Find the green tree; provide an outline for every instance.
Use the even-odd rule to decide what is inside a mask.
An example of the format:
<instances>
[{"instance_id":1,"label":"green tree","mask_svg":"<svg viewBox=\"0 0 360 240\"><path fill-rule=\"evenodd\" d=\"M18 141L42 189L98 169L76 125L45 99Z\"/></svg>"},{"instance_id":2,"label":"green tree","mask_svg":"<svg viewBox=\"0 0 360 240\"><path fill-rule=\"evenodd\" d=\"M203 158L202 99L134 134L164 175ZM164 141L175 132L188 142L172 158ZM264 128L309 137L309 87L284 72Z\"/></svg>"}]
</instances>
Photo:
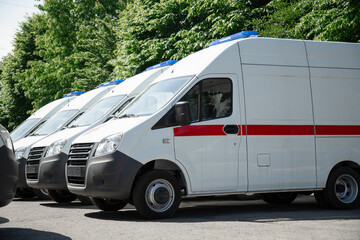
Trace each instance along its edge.
<instances>
[{"instance_id":1,"label":"green tree","mask_svg":"<svg viewBox=\"0 0 360 240\"><path fill-rule=\"evenodd\" d=\"M37 48L39 53L42 58L41 60L31 62L31 68L24 73L24 79L23 86L26 91L26 95L33 100L34 108L37 109L48 102L61 97L63 94L76 90L82 90L86 91L96 87L99 83L110 80L110 76L113 66L108 63L114 56L116 37L113 26L117 18L117 11L124 6L124 1L100 0L96 1L90 0L66 0L62 1L52 0L45 0L44 5L39 7L46 15L46 21L47 31L42 35L37 38Z\"/></svg>"},{"instance_id":2,"label":"green tree","mask_svg":"<svg viewBox=\"0 0 360 240\"><path fill-rule=\"evenodd\" d=\"M25 95L25 91L21 84L24 79L22 75L30 67L29 63L32 61L41 59L36 50L36 37L44 33L45 29L42 23L43 15L34 15L21 24L19 30L16 34L13 53L4 58L1 65L0 86L1 87L0 94L0 122L10 130L11 130L23 121L29 114L33 107L32 108L31 100Z\"/></svg>"},{"instance_id":3,"label":"green tree","mask_svg":"<svg viewBox=\"0 0 360 240\"><path fill-rule=\"evenodd\" d=\"M273 0L265 7L265 13L262 17L254 19L253 22L256 30L258 30L262 36L283 38L316 40L329 41L360 42L360 2L356 0L291 0L287 1L281 0Z\"/></svg>"},{"instance_id":4,"label":"green tree","mask_svg":"<svg viewBox=\"0 0 360 240\"><path fill-rule=\"evenodd\" d=\"M116 58L111 62L115 65L114 76L119 77L128 77L143 70L149 66L168 59L180 59L191 53L204 48L213 40L231 34L252 28L250 19L262 13L260 7L265 5L270 1L248 1L218 0L211 1L207 0L144 0L136 0L128 4L125 10L120 13L117 33L119 41L116 52Z\"/></svg>"}]
</instances>

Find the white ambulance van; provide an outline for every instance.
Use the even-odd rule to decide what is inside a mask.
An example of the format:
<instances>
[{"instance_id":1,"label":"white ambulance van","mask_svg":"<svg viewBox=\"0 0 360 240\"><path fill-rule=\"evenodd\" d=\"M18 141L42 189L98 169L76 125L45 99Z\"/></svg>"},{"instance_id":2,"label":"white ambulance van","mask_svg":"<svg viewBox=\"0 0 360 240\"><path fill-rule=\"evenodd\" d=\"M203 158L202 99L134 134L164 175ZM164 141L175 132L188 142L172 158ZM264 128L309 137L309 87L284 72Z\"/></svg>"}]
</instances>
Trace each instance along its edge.
<instances>
[{"instance_id":1,"label":"white ambulance van","mask_svg":"<svg viewBox=\"0 0 360 240\"><path fill-rule=\"evenodd\" d=\"M170 60L148 68L147 70L128 79L114 88L108 93L102 97L99 101L75 121L74 121L64 129L53 134L39 141L33 145L30 151L27 162L27 171L26 180L29 187L40 189L47 189L50 197L55 201L61 203L70 202L76 199L76 195L69 193L67 189L65 174L65 165L67 162L70 149L73 140L84 132L99 125L107 120L117 112L124 108L128 103L142 91L171 65L178 61ZM72 164L78 164L82 159L76 159ZM79 197L82 202L86 203L86 199ZM76 176L72 179L76 182ZM41 153L38 149L42 149Z\"/></svg>"},{"instance_id":2,"label":"white ambulance van","mask_svg":"<svg viewBox=\"0 0 360 240\"><path fill-rule=\"evenodd\" d=\"M14 141L15 155L16 159L18 163L19 169L19 179L18 184L17 195L22 198L33 197L33 193L28 187L26 183L25 171L26 163L31 146L36 142L68 125L71 122L82 114L93 105L104 95L110 91L118 82L116 81L111 81L109 86L100 87L85 93L77 97L61 109L46 122L46 123L36 130L30 135L15 142ZM42 197L41 192L35 191L36 195Z\"/></svg>"},{"instance_id":3,"label":"white ambulance van","mask_svg":"<svg viewBox=\"0 0 360 240\"><path fill-rule=\"evenodd\" d=\"M74 93L64 95L63 98L53 101L49 103L42 107L34 113L29 117L15 129L11 132L11 137L13 142L15 142L20 139L27 136L36 129L40 127L43 124L52 116L56 113L63 107L76 97L85 92L78 91L76 92L72 92Z\"/></svg>"},{"instance_id":4,"label":"white ambulance van","mask_svg":"<svg viewBox=\"0 0 360 240\"><path fill-rule=\"evenodd\" d=\"M10 135L6 128L4 128L0 123L0 207L6 206L11 202L15 195L18 177L18 169L17 164L15 160L13 145Z\"/></svg>"},{"instance_id":5,"label":"white ambulance van","mask_svg":"<svg viewBox=\"0 0 360 240\"><path fill-rule=\"evenodd\" d=\"M85 133L73 141L72 151L69 157L67 177L69 191L74 193L90 196L97 207L103 210L119 210L127 203L133 203L140 214L148 218L160 218L172 216L180 204L181 196L210 196L249 193L261 193L265 201L272 203L291 203L299 192L313 192L320 203L336 209L349 209L359 205L360 165L360 44L263 38L257 36L256 32L246 31L218 40L205 49L190 55L172 66L120 113L119 119L107 123ZM82 166L73 166L71 160L78 158L86 160Z\"/></svg>"}]
</instances>

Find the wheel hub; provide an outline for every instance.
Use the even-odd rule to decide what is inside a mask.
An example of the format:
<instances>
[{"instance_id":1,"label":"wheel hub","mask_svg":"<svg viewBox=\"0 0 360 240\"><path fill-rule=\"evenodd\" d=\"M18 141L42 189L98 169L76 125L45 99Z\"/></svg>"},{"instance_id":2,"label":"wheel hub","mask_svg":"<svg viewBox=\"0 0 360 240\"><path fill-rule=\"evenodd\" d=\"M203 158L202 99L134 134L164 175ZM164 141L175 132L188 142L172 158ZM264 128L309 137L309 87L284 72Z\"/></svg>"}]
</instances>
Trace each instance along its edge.
<instances>
[{"instance_id":1,"label":"wheel hub","mask_svg":"<svg viewBox=\"0 0 360 240\"><path fill-rule=\"evenodd\" d=\"M357 198L358 194L358 187L357 183L353 177L349 175L345 174L340 176L337 180L335 184L335 192L337 197L341 202L346 203L350 203L354 201Z\"/></svg>"},{"instance_id":2,"label":"wheel hub","mask_svg":"<svg viewBox=\"0 0 360 240\"><path fill-rule=\"evenodd\" d=\"M153 181L151 184L150 183L146 191L146 200L147 204L153 211L158 212L163 212L169 209L172 205L174 201L174 190L171 184L167 181L163 179Z\"/></svg>"}]
</instances>

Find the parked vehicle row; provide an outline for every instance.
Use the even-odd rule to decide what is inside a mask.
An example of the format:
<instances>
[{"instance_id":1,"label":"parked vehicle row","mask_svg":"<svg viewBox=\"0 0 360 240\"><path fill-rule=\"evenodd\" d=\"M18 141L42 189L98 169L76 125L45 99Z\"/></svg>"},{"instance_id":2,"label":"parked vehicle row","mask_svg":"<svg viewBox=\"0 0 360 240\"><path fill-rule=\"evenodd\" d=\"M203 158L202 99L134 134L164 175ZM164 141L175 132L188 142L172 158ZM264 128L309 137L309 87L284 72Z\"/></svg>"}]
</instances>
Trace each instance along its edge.
<instances>
[{"instance_id":1,"label":"parked vehicle row","mask_svg":"<svg viewBox=\"0 0 360 240\"><path fill-rule=\"evenodd\" d=\"M212 42L208 48L192 54L177 62L168 61L133 77L116 86L108 87L107 91L96 89L77 97L28 137L15 142L15 150L18 160L23 162L22 169L26 181L20 179L25 186L37 189L47 189L51 198L58 202L70 202L77 196L90 197L95 206L104 211L115 211L121 209L128 203L133 204L141 215L149 219L170 217L175 214L183 196L192 197L243 194L260 194L266 202L277 204L291 203L299 193L314 193L316 199L321 205L337 209L352 209L360 205L360 44L264 38L258 37L255 31L246 31ZM85 112L78 119L72 114L50 131L47 127L52 118L59 120L59 113L64 113L92 91L105 92L90 105L76 112Z\"/></svg>"}]
</instances>

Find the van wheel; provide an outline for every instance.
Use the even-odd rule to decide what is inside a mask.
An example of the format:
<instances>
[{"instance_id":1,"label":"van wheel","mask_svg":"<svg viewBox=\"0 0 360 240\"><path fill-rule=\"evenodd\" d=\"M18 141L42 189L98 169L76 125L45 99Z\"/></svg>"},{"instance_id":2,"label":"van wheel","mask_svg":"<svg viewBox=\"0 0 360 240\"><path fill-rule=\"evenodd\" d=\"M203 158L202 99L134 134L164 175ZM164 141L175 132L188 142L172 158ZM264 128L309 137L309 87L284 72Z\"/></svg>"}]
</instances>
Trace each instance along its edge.
<instances>
[{"instance_id":1,"label":"van wheel","mask_svg":"<svg viewBox=\"0 0 360 240\"><path fill-rule=\"evenodd\" d=\"M123 200L108 199L100 198L91 198L92 203L99 209L105 211L117 211L123 208L127 205L127 201Z\"/></svg>"},{"instance_id":2,"label":"van wheel","mask_svg":"<svg viewBox=\"0 0 360 240\"><path fill-rule=\"evenodd\" d=\"M92 205L93 205L93 204L90 198L89 197L77 195L77 197L80 201L82 204L83 205L88 205L86 206Z\"/></svg>"},{"instance_id":3,"label":"van wheel","mask_svg":"<svg viewBox=\"0 0 360 240\"><path fill-rule=\"evenodd\" d=\"M347 167L340 167L331 173L327 182L326 187L324 190L324 197L329 206L330 207L336 209L350 209L354 208L359 205L360 201L359 190L360 180L360 176L356 171L351 168Z\"/></svg>"},{"instance_id":4,"label":"van wheel","mask_svg":"<svg viewBox=\"0 0 360 240\"><path fill-rule=\"evenodd\" d=\"M16 192L16 196L24 199L29 199L35 197L35 195L33 191L33 189L29 188L17 188Z\"/></svg>"},{"instance_id":5,"label":"van wheel","mask_svg":"<svg viewBox=\"0 0 360 240\"><path fill-rule=\"evenodd\" d=\"M139 213L141 215L149 219L157 219L170 217L174 215L180 204L181 198L181 191L179 183L175 176L170 173L166 171L160 170L154 170L144 174L144 175L140 177L135 186L133 193L133 199L134 205Z\"/></svg>"},{"instance_id":6,"label":"van wheel","mask_svg":"<svg viewBox=\"0 0 360 240\"><path fill-rule=\"evenodd\" d=\"M296 198L297 197L297 193L289 192L283 192L279 193L268 193L262 194L262 199L266 202L272 204L289 204L293 202Z\"/></svg>"},{"instance_id":7,"label":"van wheel","mask_svg":"<svg viewBox=\"0 0 360 240\"><path fill-rule=\"evenodd\" d=\"M75 200L76 199L76 195L73 194L66 190L48 190L49 197L53 200L59 203L69 203Z\"/></svg>"}]
</instances>

